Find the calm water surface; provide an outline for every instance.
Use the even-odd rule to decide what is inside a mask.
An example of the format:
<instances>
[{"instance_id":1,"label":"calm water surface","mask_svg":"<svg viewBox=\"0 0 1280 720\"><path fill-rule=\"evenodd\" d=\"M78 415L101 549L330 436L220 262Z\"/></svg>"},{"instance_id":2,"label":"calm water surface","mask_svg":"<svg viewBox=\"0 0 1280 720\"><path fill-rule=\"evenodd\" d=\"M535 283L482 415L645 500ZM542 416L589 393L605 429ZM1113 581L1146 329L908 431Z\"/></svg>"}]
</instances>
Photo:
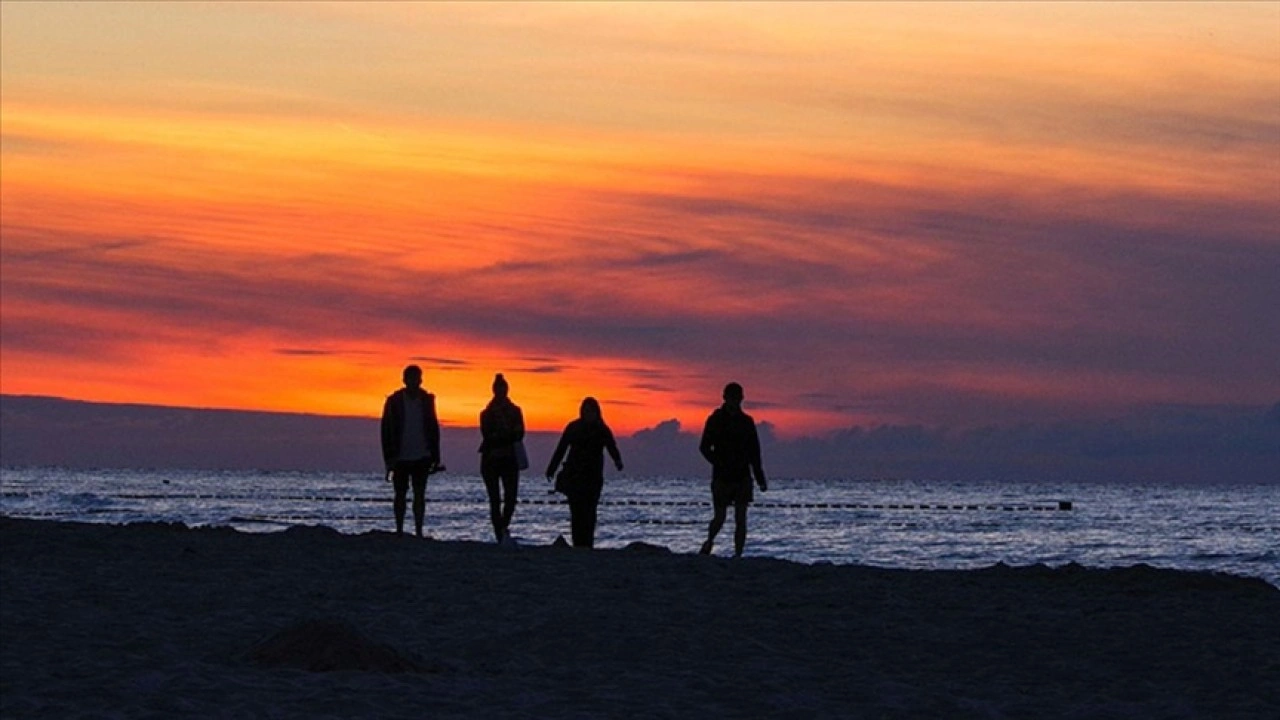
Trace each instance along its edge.
<instances>
[{"instance_id":1,"label":"calm water surface","mask_svg":"<svg viewBox=\"0 0 1280 720\"><path fill-rule=\"evenodd\" d=\"M976 568L1002 562L1013 565L1078 563L1098 567L1141 563L1170 568L1223 571L1260 577L1280 587L1280 485L1163 486L1078 483L933 483L890 481L840 481L779 478L752 508L747 554L792 560L905 568ZM349 534L393 528L389 484L374 474L26 469L0 469L0 515L94 522L177 521L192 525L224 525L251 532L277 531L294 524L323 524ZM631 477L609 477L600 511L597 546L618 547L637 541L663 545L677 552L696 552L711 512L706 479ZM433 477L428 490L427 532L437 539L491 541L484 487L477 476L446 474ZM524 477L513 533L523 544L547 544L568 531L568 512L541 477ZM718 552L726 553L731 546L732 520L721 535ZM1059 510L1059 501L1071 501L1072 510Z\"/></svg>"}]
</instances>

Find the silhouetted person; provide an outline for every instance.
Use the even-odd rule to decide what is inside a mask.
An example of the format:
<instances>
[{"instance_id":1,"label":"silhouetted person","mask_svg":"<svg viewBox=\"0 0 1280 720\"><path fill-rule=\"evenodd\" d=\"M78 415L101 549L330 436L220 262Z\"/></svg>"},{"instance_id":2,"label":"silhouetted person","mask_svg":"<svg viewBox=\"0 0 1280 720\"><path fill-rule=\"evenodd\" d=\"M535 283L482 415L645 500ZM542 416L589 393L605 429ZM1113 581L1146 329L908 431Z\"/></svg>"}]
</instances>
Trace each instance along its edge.
<instances>
[{"instance_id":1,"label":"silhouetted person","mask_svg":"<svg viewBox=\"0 0 1280 720\"><path fill-rule=\"evenodd\" d=\"M557 480L556 489L566 494L570 508L572 544L576 547L593 548L598 505L603 486L604 470L604 450L608 451L618 471L623 470L623 463L612 432L603 420L599 403L595 398L589 397L582 400L579 418L569 423L565 429L547 468L546 475L548 479L553 478L560 463L564 459L562 478Z\"/></svg>"},{"instance_id":2,"label":"silhouetted person","mask_svg":"<svg viewBox=\"0 0 1280 720\"><path fill-rule=\"evenodd\" d=\"M422 371L417 365L408 365L403 372L404 388L397 390L388 397L384 405L381 422L381 444L386 471L390 473L395 492L394 507L397 534L403 534L408 489L411 482L414 493L413 507L416 535L422 537L425 511L425 494L428 475L441 468L440 447L440 433L435 404L435 396L421 389Z\"/></svg>"},{"instance_id":3,"label":"silhouetted person","mask_svg":"<svg viewBox=\"0 0 1280 720\"><path fill-rule=\"evenodd\" d=\"M761 491L767 491L767 482L762 465L760 445L754 420L742 410L743 388L737 383L729 383L723 390L724 403L707 418L699 448L701 453L712 466L712 479L713 517L709 525L707 538L700 550L701 554L710 554L716 537L725 522L728 505L733 505L735 512L735 557L742 556L747 534L747 507L753 500L752 473Z\"/></svg>"},{"instance_id":4,"label":"silhouetted person","mask_svg":"<svg viewBox=\"0 0 1280 720\"><path fill-rule=\"evenodd\" d=\"M520 466L516 445L524 440L525 430L522 410L509 399L509 386L503 375L499 372L492 383L493 398L479 416L482 441L479 451L481 456L481 473L488 496L492 523L496 539L500 544L509 538L509 526L516 508Z\"/></svg>"}]
</instances>

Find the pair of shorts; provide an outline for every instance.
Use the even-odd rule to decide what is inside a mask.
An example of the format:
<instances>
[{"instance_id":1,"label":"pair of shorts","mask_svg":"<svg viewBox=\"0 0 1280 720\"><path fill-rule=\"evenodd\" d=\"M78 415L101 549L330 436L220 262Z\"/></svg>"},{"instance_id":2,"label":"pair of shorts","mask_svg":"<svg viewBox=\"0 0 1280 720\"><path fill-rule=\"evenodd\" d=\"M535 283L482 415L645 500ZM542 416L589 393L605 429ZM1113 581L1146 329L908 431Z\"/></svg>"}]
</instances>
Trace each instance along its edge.
<instances>
[{"instance_id":1,"label":"pair of shorts","mask_svg":"<svg viewBox=\"0 0 1280 720\"><path fill-rule=\"evenodd\" d=\"M731 505L750 503L754 501L753 486L752 480L748 477L740 480L730 481L719 479L714 479L711 484L713 503L718 507L725 507Z\"/></svg>"},{"instance_id":2,"label":"pair of shorts","mask_svg":"<svg viewBox=\"0 0 1280 720\"><path fill-rule=\"evenodd\" d=\"M432 465L429 459L407 461L396 461L393 466L392 476L393 484L397 493L407 492L411 481L416 494L421 494L425 489Z\"/></svg>"}]
</instances>

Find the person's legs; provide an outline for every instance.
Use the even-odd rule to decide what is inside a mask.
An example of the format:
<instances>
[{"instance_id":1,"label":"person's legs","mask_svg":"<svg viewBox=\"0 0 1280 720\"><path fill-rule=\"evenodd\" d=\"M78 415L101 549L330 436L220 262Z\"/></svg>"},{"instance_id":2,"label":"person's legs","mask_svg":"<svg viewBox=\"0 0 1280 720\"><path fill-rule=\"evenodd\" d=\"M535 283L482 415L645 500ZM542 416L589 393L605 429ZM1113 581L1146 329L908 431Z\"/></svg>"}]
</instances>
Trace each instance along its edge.
<instances>
[{"instance_id":1,"label":"person's legs","mask_svg":"<svg viewBox=\"0 0 1280 720\"><path fill-rule=\"evenodd\" d=\"M412 477L414 494L413 507L416 535L422 538L425 515L425 501L426 487L429 474L425 465L421 469L416 469Z\"/></svg>"},{"instance_id":2,"label":"person's legs","mask_svg":"<svg viewBox=\"0 0 1280 720\"><path fill-rule=\"evenodd\" d=\"M600 496L600 489L579 488L570 498L571 524L573 547L592 548L594 544L594 535L597 517L597 507Z\"/></svg>"},{"instance_id":3,"label":"person's legs","mask_svg":"<svg viewBox=\"0 0 1280 720\"><path fill-rule=\"evenodd\" d=\"M598 502L598 497L589 500L583 509L584 519L583 518L584 547L589 549L594 547L594 536L597 522Z\"/></svg>"},{"instance_id":4,"label":"person's legs","mask_svg":"<svg viewBox=\"0 0 1280 720\"><path fill-rule=\"evenodd\" d=\"M713 517L708 528L708 535L700 550L700 554L710 554L714 544L714 540L724 524L726 517L727 505L713 499Z\"/></svg>"},{"instance_id":5,"label":"person's legs","mask_svg":"<svg viewBox=\"0 0 1280 720\"><path fill-rule=\"evenodd\" d=\"M744 549L747 535L747 513L749 505L746 501L739 500L735 505L735 557L741 557Z\"/></svg>"},{"instance_id":6,"label":"person's legs","mask_svg":"<svg viewBox=\"0 0 1280 720\"><path fill-rule=\"evenodd\" d=\"M571 517L571 533L572 545L575 547L585 547L587 542L585 529L586 517L585 503L582 498L572 497L569 500L569 505Z\"/></svg>"},{"instance_id":7,"label":"person's legs","mask_svg":"<svg viewBox=\"0 0 1280 720\"><path fill-rule=\"evenodd\" d=\"M503 502L501 518L502 536L507 536L510 532L509 528L516 509L518 498L519 470L518 466L514 460L503 469L501 477L503 492Z\"/></svg>"},{"instance_id":8,"label":"person's legs","mask_svg":"<svg viewBox=\"0 0 1280 720\"><path fill-rule=\"evenodd\" d=\"M501 503L499 477L499 471L495 464L488 462L482 462L482 476L488 497L491 521L495 535L495 539L500 542L503 538L504 524L500 507Z\"/></svg>"},{"instance_id":9,"label":"person's legs","mask_svg":"<svg viewBox=\"0 0 1280 720\"><path fill-rule=\"evenodd\" d=\"M403 529L406 511L409 482L409 474L403 466L398 463L393 468L392 475L394 494L393 507L397 534L403 534Z\"/></svg>"}]
</instances>

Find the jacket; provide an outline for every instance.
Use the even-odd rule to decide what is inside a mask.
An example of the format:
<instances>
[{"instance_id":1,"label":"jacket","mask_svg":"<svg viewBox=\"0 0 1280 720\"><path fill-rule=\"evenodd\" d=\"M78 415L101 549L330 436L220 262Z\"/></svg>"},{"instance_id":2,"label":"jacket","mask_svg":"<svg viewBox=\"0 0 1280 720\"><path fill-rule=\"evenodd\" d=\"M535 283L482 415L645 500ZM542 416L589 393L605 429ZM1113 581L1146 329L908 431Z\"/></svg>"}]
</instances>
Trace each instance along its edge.
<instances>
[{"instance_id":1,"label":"jacket","mask_svg":"<svg viewBox=\"0 0 1280 720\"><path fill-rule=\"evenodd\" d=\"M382 450L385 466L389 469L393 466L399 455L401 438L404 422L404 405L403 398L408 389L403 388L391 394L384 404L381 422L381 438ZM440 430L435 407L435 395L422 390L423 425L426 437L426 444L430 454L430 461L437 465L441 463L440 446Z\"/></svg>"},{"instance_id":2,"label":"jacket","mask_svg":"<svg viewBox=\"0 0 1280 720\"><path fill-rule=\"evenodd\" d=\"M707 418L699 448L701 453L713 466L713 481L735 483L750 480L752 469L758 479L763 477L761 450L756 426L752 417L738 409L720 407Z\"/></svg>"},{"instance_id":3,"label":"jacket","mask_svg":"<svg viewBox=\"0 0 1280 720\"><path fill-rule=\"evenodd\" d=\"M505 457L514 457L514 444L523 440L525 432L522 410L509 399L501 400L494 399L480 414L480 427L483 441L478 451L483 455L496 458Z\"/></svg>"},{"instance_id":4,"label":"jacket","mask_svg":"<svg viewBox=\"0 0 1280 720\"><path fill-rule=\"evenodd\" d=\"M563 458L565 473L597 487L603 484L604 466L604 451L608 451L615 464L621 464L621 457L613 435L608 426L602 422L588 422L581 419L576 419L568 424L561 437L547 468L547 476L553 475Z\"/></svg>"}]
</instances>

